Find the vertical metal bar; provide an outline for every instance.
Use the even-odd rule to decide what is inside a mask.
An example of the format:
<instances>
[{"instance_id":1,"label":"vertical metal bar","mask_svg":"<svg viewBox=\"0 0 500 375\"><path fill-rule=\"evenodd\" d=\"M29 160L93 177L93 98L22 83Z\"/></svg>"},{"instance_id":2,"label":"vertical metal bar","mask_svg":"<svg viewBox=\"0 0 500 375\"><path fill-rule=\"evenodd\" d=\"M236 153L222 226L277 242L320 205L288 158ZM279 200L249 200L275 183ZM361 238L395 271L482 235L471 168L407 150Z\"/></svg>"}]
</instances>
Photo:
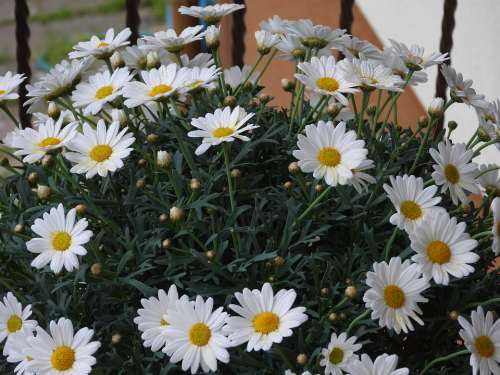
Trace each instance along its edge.
<instances>
[{"instance_id":1,"label":"vertical metal bar","mask_svg":"<svg viewBox=\"0 0 500 375\"><path fill-rule=\"evenodd\" d=\"M233 41L232 48L232 59L234 65L243 66L244 62L245 45L244 41L246 29L245 20L246 7L238 12L233 13L233 18L232 37ZM240 4L245 4L245 0L237 0L233 3Z\"/></svg>"},{"instance_id":2,"label":"vertical metal bar","mask_svg":"<svg viewBox=\"0 0 500 375\"><path fill-rule=\"evenodd\" d=\"M16 28L15 30L17 46L16 48L17 68L18 73L26 75L26 80L18 87L19 99L19 119L22 127L30 127L30 118L23 103L27 100L26 93L27 95L26 85L29 81L31 77L30 59L31 53L29 45L30 30L28 25L29 9L26 0L15 0L15 16Z\"/></svg>"},{"instance_id":3,"label":"vertical metal bar","mask_svg":"<svg viewBox=\"0 0 500 375\"><path fill-rule=\"evenodd\" d=\"M339 24L341 29L345 29L348 34L351 34L352 30L353 18L353 9L355 0L341 0L340 19ZM338 58L339 60L344 58L344 55L339 51Z\"/></svg>"},{"instance_id":4,"label":"vertical metal bar","mask_svg":"<svg viewBox=\"0 0 500 375\"><path fill-rule=\"evenodd\" d=\"M450 54L453 46L453 33L455 26L455 14L457 6L457 0L444 0L444 10L441 29L440 52ZM438 71L436 86L436 97L440 97L446 100L446 92L447 86L444 78L440 71ZM435 137L443 129L443 119L442 119L437 125L434 132ZM451 64L451 58L444 63Z\"/></svg>"},{"instance_id":5,"label":"vertical metal bar","mask_svg":"<svg viewBox=\"0 0 500 375\"><path fill-rule=\"evenodd\" d=\"M130 28L131 32L130 40L131 44L136 44L139 36L139 27L140 23L139 8L139 4L140 0L126 0L126 25Z\"/></svg>"}]
</instances>

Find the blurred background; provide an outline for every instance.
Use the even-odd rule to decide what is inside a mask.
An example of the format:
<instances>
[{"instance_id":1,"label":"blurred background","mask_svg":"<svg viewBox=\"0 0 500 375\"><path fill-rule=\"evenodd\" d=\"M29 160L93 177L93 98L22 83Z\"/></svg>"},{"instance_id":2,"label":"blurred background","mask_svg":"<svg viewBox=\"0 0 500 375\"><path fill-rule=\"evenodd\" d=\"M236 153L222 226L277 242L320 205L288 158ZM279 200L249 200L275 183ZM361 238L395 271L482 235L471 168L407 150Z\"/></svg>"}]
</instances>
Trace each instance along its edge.
<instances>
[{"instance_id":1,"label":"blurred background","mask_svg":"<svg viewBox=\"0 0 500 375\"><path fill-rule=\"evenodd\" d=\"M423 46L430 52L439 50L441 31L445 2L456 3L454 15L456 25L453 30L452 65L467 78L474 80L474 88L490 101L500 97L500 15L500 0L351 0L353 19L351 33L380 47L388 44L388 39L393 38L408 44L416 43ZM33 72L32 80L65 57L74 44L95 34L101 35L110 27L121 30L127 23L126 7L130 0L26 0L30 13L28 24L31 31L29 46L31 50L30 66ZM251 65L257 56L253 32L259 29L259 22L276 14L284 18L292 19L309 18L314 22L336 28L340 26L341 0L246 0L246 12L238 12L223 21L222 59L225 67L243 62ZM145 35L171 26L178 30L195 23L196 19L179 15L176 10L180 5L206 5L216 2L208 0L139 0L138 4L140 19L139 32ZM17 0L2 0L0 7L0 75L8 70L17 71L15 5ZM403 126L414 126L419 116L425 115L427 105L436 93L437 68L428 69L429 81L406 93L400 100L399 119ZM264 77L265 93L275 96L273 105L287 105L290 97L280 89L280 78L292 78L294 68L290 62L275 61ZM475 111L463 105L453 105L448 112L446 121L455 120L460 125L454 136L456 141L467 141L478 126ZM500 154L493 145L480 156L480 162L500 162ZM11 128L7 119L0 117L0 138ZM200 46L192 46L188 53L193 54L200 50Z\"/></svg>"}]
</instances>

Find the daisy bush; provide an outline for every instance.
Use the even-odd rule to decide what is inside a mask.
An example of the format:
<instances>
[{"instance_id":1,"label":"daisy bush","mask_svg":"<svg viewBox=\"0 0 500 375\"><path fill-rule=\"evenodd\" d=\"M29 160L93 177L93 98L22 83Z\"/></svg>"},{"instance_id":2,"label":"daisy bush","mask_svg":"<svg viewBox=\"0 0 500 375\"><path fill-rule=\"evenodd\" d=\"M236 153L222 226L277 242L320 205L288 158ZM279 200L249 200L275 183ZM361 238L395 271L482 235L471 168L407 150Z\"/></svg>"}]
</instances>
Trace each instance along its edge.
<instances>
[{"instance_id":1,"label":"daisy bush","mask_svg":"<svg viewBox=\"0 0 500 375\"><path fill-rule=\"evenodd\" d=\"M129 45L130 30L111 30L76 45L67 58L28 87L27 107L32 116L32 126L23 129L8 110L24 77L8 72L0 77L0 107L17 125L3 140L0 200L0 372L32 375L159 375L189 373L248 374L418 375L431 374L500 374L499 275L493 264L500 251L500 178L496 164L479 164L476 159L487 146L499 147L500 101L490 102L474 90L473 83L447 65L448 55L392 40L383 51L366 41L308 20L284 20L277 16L262 22L255 34L258 58L252 66L223 67L219 52L220 20L243 6L227 4L204 7L181 7L179 11L204 23L181 31L167 30L139 38L137 45ZM447 81L450 99L435 98L428 105L428 114L406 128L397 123L398 98L410 87L427 83L428 68L437 68ZM276 58L295 64L294 76L279 78L291 104L277 109L262 84L262 76ZM466 105L477 112L477 124L442 123L448 107ZM453 132L464 125L477 128L467 143L454 142ZM183 53L186 45L203 40L207 50L193 57Z\"/></svg>"}]
</instances>

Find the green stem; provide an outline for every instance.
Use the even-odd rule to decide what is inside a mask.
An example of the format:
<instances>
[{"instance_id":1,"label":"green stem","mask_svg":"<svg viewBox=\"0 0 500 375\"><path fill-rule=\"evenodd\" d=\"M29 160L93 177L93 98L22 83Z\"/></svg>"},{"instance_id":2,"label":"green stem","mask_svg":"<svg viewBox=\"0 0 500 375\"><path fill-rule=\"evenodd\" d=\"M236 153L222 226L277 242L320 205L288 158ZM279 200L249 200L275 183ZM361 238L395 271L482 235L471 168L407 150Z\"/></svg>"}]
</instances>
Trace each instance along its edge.
<instances>
[{"instance_id":1,"label":"green stem","mask_svg":"<svg viewBox=\"0 0 500 375\"><path fill-rule=\"evenodd\" d=\"M359 321L363 320L370 312L370 310L367 310L357 317L351 322L346 330L346 334L350 334L348 333L357 325Z\"/></svg>"},{"instance_id":2,"label":"green stem","mask_svg":"<svg viewBox=\"0 0 500 375\"><path fill-rule=\"evenodd\" d=\"M466 146L467 149L470 148L471 145L473 141L474 141L478 134L478 130L476 130L467 143Z\"/></svg>"},{"instance_id":3,"label":"green stem","mask_svg":"<svg viewBox=\"0 0 500 375\"><path fill-rule=\"evenodd\" d=\"M431 116L427 130L417 152L415 159L409 171L410 176L411 175L415 169L418 164L418 163L423 151L427 144L430 135L434 126L436 118L432 117Z\"/></svg>"},{"instance_id":4,"label":"green stem","mask_svg":"<svg viewBox=\"0 0 500 375\"><path fill-rule=\"evenodd\" d=\"M500 166L494 166L496 167L492 167L487 169L483 171L475 177L477 179L487 173L498 170L499 168L500 170Z\"/></svg>"},{"instance_id":5,"label":"green stem","mask_svg":"<svg viewBox=\"0 0 500 375\"><path fill-rule=\"evenodd\" d=\"M480 155L481 151L485 148L498 142L498 140L496 139L492 140L491 140L485 143L475 150L473 157Z\"/></svg>"},{"instance_id":6,"label":"green stem","mask_svg":"<svg viewBox=\"0 0 500 375\"><path fill-rule=\"evenodd\" d=\"M309 205L306 209L299 217L296 221L295 223L298 223L304 219L310 211L316 207L318 203L320 203L323 198L327 195L332 188L333 187L329 186Z\"/></svg>"},{"instance_id":7,"label":"green stem","mask_svg":"<svg viewBox=\"0 0 500 375\"><path fill-rule=\"evenodd\" d=\"M213 55L216 66L220 68L222 70L221 71L218 77L221 90L222 93L224 97L227 95L226 91L226 87L224 77L224 73L221 62L219 54L219 50L218 48L214 50L213 51Z\"/></svg>"},{"instance_id":8,"label":"green stem","mask_svg":"<svg viewBox=\"0 0 500 375\"><path fill-rule=\"evenodd\" d=\"M230 172L230 162L229 158L230 146L227 142L223 144L224 154L224 159L228 185L230 200L231 208L231 212L234 212L236 208L233 183L232 178Z\"/></svg>"},{"instance_id":9,"label":"green stem","mask_svg":"<svg viewBox=\"0 0 500 375\"><path fill-rule=\"evenodd\" d=\"M499 303L500 303L500 299L498 296L497 298L493 298L482 302L473 302L466 305L463 309L463 310L467 310L466 309L478 306L485 306L490 304Z\"/></svg>"},{"instance_id":10,"label":"green stem","mask_svg":"<svg viewBox=\"0 0 500 375\"><path fill-rule=\"evenodd\" d=\"M257 77L255 83L256 86L267 69L270 63L274 58L276 54L279 51L275 48L274 47L272 51L270 54L268 59L265 64L263 68Z\"/></svg>"},{"instance_id":11,"label":"green stem","mask_svg":"<svg viewBox=\"0 0 500 375\"><path fill-rule=\"evenodd\" d=\"M387 263L389 260L390 254L390 250L393 244L395 239L398 232L398 227L395 227L391 236L387 244L386 245L384 252L384 259Z\"/></svg>"},{"instance_id":12,"label":"green stem","mask_svg":"<svg viewBox=\"0 0 500 375\"><path fill-rule=\"evenodd\" d=\"M357 133L359 137L361 135L364 117L364 114L368 105L369 99L371 95L371 91L364 90L363 92L362 105L361 111L358 118L358 122Z\"/></svg>"},{"instance_id":13,"label":"green stem","mask_svg":"<svg viewBox=\"0 0 500 375\"><path fill-rule=\"evenodd\" d=\"M428 370L436 364L447 361L460 356L469 354L471 353L467 350L463 350L441 357L437 358L430 362L419 374L420 375L424 375L427 371Z\"/></svg>"},{"instance_id":14,"label":"green stem","mask_svg":"<svg viewBox=\"0 0 500 375\"><path fill-rule=\"evenodd\" d=\"M233 95L236 96L244 86L246 83L250 78L255 71L257 67L260 63L264 56L265 55L259 54L259 56L253 65L249 73L245 78L238 86L236 89L236 90Z\"/></svg>"},{"instance_id":15,"label":"green stem","mask_svg":"<svg viewBox=\"0 0 500 375\"><path fill-rule=\"evenodd\" d=\"M15 117L8 108L6 104L0 106L0 107L7 115L17 128L19 125L19 123Z\"/></svg>"},{"instance_id":16,"label":"green stem","mask_svg":"<svg viewBox=\"0 0 500 375\"><path fill-rule=\"evenodd\" d=\"M298 132L300 133L305 125L313 119L314 115L318 110L322 111L323 108L328 99L328 97L326 96L322 96L314 108L312 108L308 116L301 125L299 130Z\"/></svg>"}]
</instances>

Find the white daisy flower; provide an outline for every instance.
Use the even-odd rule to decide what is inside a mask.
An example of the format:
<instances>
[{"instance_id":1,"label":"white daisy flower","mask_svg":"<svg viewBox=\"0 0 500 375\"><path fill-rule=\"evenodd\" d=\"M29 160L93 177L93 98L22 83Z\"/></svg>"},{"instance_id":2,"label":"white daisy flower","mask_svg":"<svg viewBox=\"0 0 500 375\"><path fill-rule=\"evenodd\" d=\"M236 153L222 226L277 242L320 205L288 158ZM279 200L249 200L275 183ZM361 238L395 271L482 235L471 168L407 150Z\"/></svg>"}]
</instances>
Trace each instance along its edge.
<instances>
[{"instance_id":1,"label":"white daisy flower","mask_svg":"<svg viewBox=\"0 0 500 375\"><path fill-rule=\"evenodd\" d=\"M377 60L382 60L382 52L371 43L353 36L345 36L339 40L339 44L338 49L349 59L357 59L366 60L370 59Z\"/></svg>"},{"instance_id":2,"label":"white daisy flower","mask_svg":"<svg viewBox=\"0 0 500 375\"><path fill-rule=\"evenodd\" d=\"M247 114L243 108L236 106L232 111L230 107L216 109L214 113L208 113L203 117L196 118L192 119L191 124L198 129L188 133L188 137L203 137L201 145L196 149L195 154L200 156L212 146L216 146L224 142L231 142L237 139L244 141L248 141L251 139L241 133L259 127L256 125L250 124L244 125L255 115L252 113Z\"/></svg>"},{"instance_id":3,"label":"white daisy flower","mask_svg":"<svg viewBox=\"0 0 500 375\"><path fill-rule=\"evenodd\" d=\"M395 53L401 57L408 68L411 70L417 71L425 69L431 66L440 64L449 59L447 52L443 54L439 52L434 52L429 54L425 54L425 49L422 47L414 44L409 47L403 43L396 41L390 38L389 40Z\"/></svg>"},{"instance_id":4,"label":"white daisy flower","mask_svg":"<svg viewBox=\"0 0 500 375\"><path fill-rule=\"evenodd\" d=\"M297 374L290 370L286 370L284 374L285 375L297 375ZM308 371L305 371L300 374L301 375L312 375L312 373ZM320 374L315 374L318 375Z\"/></svg>"},{"instance_id":5,"label":"white daisy flower","mask_svg":"<svg viewBox=\"0 0 500 375\"><path fill-rule=\"evenodd\" d=\"M212 25L207 27L205 31L205 41L208 48L218 48L220 44L220 26L219 26Z\"/></svg>"},{"instance_id":6,"label":"white daisy flower","mask_svg":"<svg viewBox=\"0 0 500 375\"><path fill-rule=\"evenodd\" d=\"M150 347L153 352L160 350L167 342L166 329L169 324L168 311L174 309L179 298L176 286L172 285L166 294L164 290L158 290L158 297L151 297L147 299L142 299L141 303L144 308L138 309L138 316L133 320L138 326L138 328L142 333L141 337L146 348Z\"/></svg>"},{"instance_id":7,"label":"white daisy flower","mask_svg":"<svg viewBox=\"0 0 500 375\"><path fill-rule=\"evenodd\" d=\"M493 238L492 249L495 255L500 255L500 198L496 197L493 201L490 209L492 213L493 217L493 225L492 230Z\"/></svg>"},{"instance_id":8,"label":"white daisy flower","mask_svg":"<svg viewBox=\"0 0 500 375\"><path fill-rule=\"evenodd\" d=\"M484 108L480 107L475 109L479 118L480 122L491 123L496 129L500 124L500 98L495 101L491 102L486 102L486 107ZM495 133L492 138L496 138L496 133Z\"/></svg>"},{"instance_id":9,"label":"white daisy flower","mask_svg":"<svg viewBox=\"0 0 500 375\"><path fill-rule=\"evenodd\" d=\"M205 68L193 67L195 68L186 68L184 72L184 88L180 91L187 92L191 92L196 91L203 88L208 88L212 86L214 82L218 77L220 73L220 69L215 66Z\"/></svg>"},{"instance_id":10,"label":"white daisy flower","mask_svg":"<svg viewBox=\"0 0 500 375\"><path fill-rule=\"evenodd\" d=\"M31 263L32 266L39 269L50 263L50 269L56 274L60 272L63 267L70 272L79 267L78 255L83 256L87 254L87 250L83 247L90 239L93 234L91 230L86 230L88 223L85 218L76 221L76 209L71 209L66 216L62 203L56 208L52 208L49 212L45 212L42 219L38 218L31 227L31 230L39 236L31 239L26 244L28 251L39 254Z\"/></svg>"},{"instance_id":11,"label":"white daisy flower","mask_svg":"<svg viewBox=\"0 0 500 375\"><path fill-rule=\"evenodd\" d=\"M13 337L18 334L29 334L33 332L37 325L37 321L27 319L32 315L31 305L24 307L11 292L8 292L6 296L2 297L4 302L0 301L0 343L6 340L4 347L3 354L8 355Z\"/></svg>"},{"instance_id":12,"label":"white daisy flower","mask_svg":"<svg viewBox=\"0 0 500 375\"><path fill-rule=\"evenodd\" d=\"M183 67L188 68L193 68L197 67L201 69L206 68L208 68L214 65L215 65L212 54L206 53L198 53L194 58L190 59L188 55L185 54L181 55L181 59Z\"/></svg>"},{"instance_id":13,"label":"white daisy flower","mask_svg":"<svg viewBox=\"0 0 500 375\"><path fill-rule=\"evenodd\" d=\"M478 176L477 180L479 183L483 192L487 195L491 195L495 196L500 193L500 180L499 169L494 169L499 167L495 164L481 164L476 172Z\"/></svg>"},{"instance_id":14,"label":"white daisy flower","mask_svg":"<svg viewBox=\"0 0 500 375\"><path fill-rule=\"evenodd\" d=\"M57 321L50 321L50 334L38 326L36 336L29 339L30 347L27 353L32 359L29 365L29 369L39 375L86 375L91 373L92 367L97 361L93 355L100 347L100 342L96 341L91 341L94 331L87 328L83 328L74 333L73 325L71 321L65 318L61 318Z\"/></svg>"},{"instance_id":15,"label":"white daisy flower","mask_svg":"<svg viewBox=\"0 0 500 375\"><path fill-rule=\"evenodd\" d=\"M411 247L416 253L411 259L420 266L423 274L430 279L431 278L438 284L449 285L449 275L459 278L465 277L474 271L474 267L469 264L479 261L479 256L471 250L477 248L478 242L470 237L466 230L466 224L462 222L458 223L455 217L451 218L445 210L435 215L427 215L410 235Z\"/></svg>"},{"instance_id":16,"label":"white daisy flower","mask_svg":"<svg viewBox=\"0 0 500 375\"><path fill-rule=\"evenodd\" d=\"M44 75L33 85L27 85L27 96L30 98L23 104L29 107L28 112L31 113L35 112L46 106L47 102L71 94L76 85L80 82L83 73L87 70L91 63L91 59L83 59L81 60L73 60L70 62L64 60L59 64L55 65L48 73Z\"/></svg>"},{"instance_id":17,"label":"white daisy flower","mask_svg":"<svg viewBox=\"0 0 500 375\"><path fill-rule=\"evenodd\" d=\"M130 70L139 71L153 68L157 68L161 65L167 65L172 62L174 62L175 56L173 56L164 50L158 49L151 50L143 39L138 39L137 45L127 47L120 52L126 65Z\"/></svg>"},{"instance_id":18,"label":"white daisy flower","mask_svg":"<svg viewBox=\"0 0 500 375\"><path fill-rule=\"evenodd\" d=\"M186 69L178 69L177 65L172 63L167 66L161 66L157 69L154 68L148 71L141 71L141 75L143 82L136 81L128 82L124 85L123 91L123 95L126 99L124 103L127 107L132 108L144 104L168 98L171 95L184 86L186 77Z\"/></svg>"},{"instance_id":19,"label":"white daisy flower","mask_svg":"<svg viewBox=\"0 0 500 375\"><path fill-rule=\"evenodd\" d=\"M306 48L302 44L298 36L291 34L285 34L280 36L280 42L276 46L276 48L283 53L279 55L280 59L290 61L299 61L305 58L306 52ZM318 56L330 55L329 50L324 48L319 50Z\"/></svg>"},{"instance_id":20,"label":"white daisy flower","mask_svg":"<svg viewBox=\"0 0 500 375\"><path fill-rule=\"evenodd\" d=\"M97 128L93 129L89 124L83 123L83 134L78 134L71 143L69 148L73 152L67 152L64 157L75 164L71 169L72 173L86 174L86 178L91 178L97 174L102 177L107 176L108 172L113 172L122 167L124 163L122 159L127 158L132 150L131 146L135 140L132 134L128 132L128 128L126 127L119 131L119 123L113 122L107 129L104 120L100 119L97 124Z\"/></svg>"},{"instance_id":21,"label":"white daisy flower","mask_svg":"<svg viewBox=\"0 0 500 375\"><path fill-rule=\"evenodd\" d=\"M344 94L353 93L357 91L355 82L349 82L346 77L344 70L345 65L348 61L342 61L336 64L334 56L312 57L311 62L302 62L298 64L298 69L304 73L295 73L295 77L300 81L308 88L322 95L334 96L334 98L347 107L348 101Z\"/></svg>"},{"instance_id":22,"label":"white daisy flower","mask_svg":"<svg viewBox=\"0 0 500 375\"><path fill-rule=\"evenodd\" d=\"M404 81L397 75L393 74L392 69L388 68L377 61L371 60L360 60L355 58L342 65L348 81L355 83L360 87L369 90L380 89L378 90L398 91L402 91L401 85L403 87Z\"/></svg>"},{"instance_id":23,"label":"white daisy flower","mask_svg":"<svg viewBox=\"0 0 500 375\"><path fill-rule=\"evenodd\" d=\"M130 81L133 77L129 72L127 68L120 68L111 73L107 70L89 77L87 82L82 82L77 85L76 89L73 93L72 98L75 107L84 107L84 114L89 114L96 115L106 104L111 102L121 95L122 95L122 90L125 84Z\"/></svg>"},{"instance_id":24,"label":"white daisy flower","mask_svg":"<svg viewBox=\"0 0 500 375\"><path fill-rule=\"evenodd\" d=\"M472 311L471 316L471 323L466 319L460 316L457 320L462 328L459 333L462 338L467 349L471 352L470 363L472 370L472 374L487 375L493 374L494 375L500 374L500 319L495 320L493 311L488 311L485 316L483 308L479 306L476 311Z\"/></svg>"},{"instance_id":25,"label":"white daisy flower","mask_svg":"<svg viewBox=\"0 0 500 375\"><path fill-rule=\"evenodd\" d=\"M69 53L69 57L72 59L76 59L84 57L92 56L99 59L108 58L117 50L126 46L131 42L127 41L131 34L130 28L126 28L118 33L116 36L113 28L109 28L106 32L104 39L101 39L95 35L88 41L80 42L72 48L75 50Z\"/></svg>"},{"instance_id":26,"label":"white daisy flower","mask_svg":"<svg viewBox=\"0 0 500 375\"><path fill-rule=\"evenodd\" d=\"M31 332L25 333L18 333L11 336L9 348L7 355L7 362L17 364L13 372L17 375L34 375L36 374L29 369L30 361L31 363L32 359L27 353L30 346L29 341L32 336L33 338L33 332L29 331Z\"/></svg>"},{"instance_id":27,"label":"white daisy flower","mask_svg":"<svg viewBox=\"0 0 500 375\"><path fill-rule=\"evenodd\" d=\"M27 78L22 74L13 74L9 71L4 75L0 77L0 104L2 104L6 101L19 99L18 93L16 92L19 85Z\"/></svg>"},{"instance_id":28,"label":"white daisy flower","mask_svg":"<svg viewBox=\"0 0 500 375\"><path fill-rule=\"evenodd\" d=\"M281 18L277 15L274 15L273 17L266 20L260 22L259 25L260 29L267 31L275 35L282 36L286 34L287 32L286 25L287 25L289 21Z\"/></svg>"},{"instance_id":29,"label":"white daisy flower","mask_svg":"<svg viewBox=\"0 0 500 375\"><path fill-rule=\"evenodd\" d=\"M383 187L388 197L394 206L397 212L391 216L390 221L392 224L398 226L398 228L403 229L410 233L414 230L415 226L421 222L427 216L436 214L443 209L440 207L436 207L441 201L441 197L434 197L438 189L435 185L424 188L423 178L419 177L405 175L403 176L390 176L390 180L391 186L384 184Z\"/></svg>"},{"instance_id":30,"label":"white daisy flower","mask_svg":"<svg viewBox=\"0 0 500 375\"><path fill-rule=\"evenodd\" d=\"M320 363L321 366L325 367L325 375L343 375L343 371L346 371L349 364L356 360L358 356L353 353L361 349L362 345L356 343L357 338L354 336L350 337L344 332L339 335L338 337L336 333L332 333L328 347L321 350L322 356Z\"/></svg>"},{"instance_id":31,"label":"white daisy flower","mask_svg":"<svg viewBox=\"0 0 500 375\"><path fill-rule=\"evenodd\" d=\"M267 54L270 50L280 42L280 38L272 33L268 31L264 30L259 30L255 32L256 45L257 51L261 54Z\"/></svg>"},{"instance_id":32,"label":"white daisy flower","mask_svg":"<svg viewBox=\"0 0 500 375\"><path fill-rule=\"evenodd\" d=\"M385 48L382 54L382 61L384 65L392 70L393 74L400 76L401 80L406 80L410 71L406 65L403 59L398 55L390 48ZM412 71L412 74L407 84L411 86L415 86L421 83L425 83L428 79L426 71Z\"/></svg>"},{"instance_id":33,"label":"white daisy flower","mask_svg":"<svg viewBox=\"0 0 500 375\"><path fill-rule=\"evenodd\" d=\"M299 133L297 145L299 149L293 151L293 156L298 159L299 166L303 172L308 173L313 172L314 179L320 179L324 178L326 183L331 186L346 185L353 176L352 170L360 166L365 159L368 152L364 147L365 143L362 139L357 141L355 131L346 131L346 126L344 122L341 122L335 127L331 121L325 122L320 120L317 125L310 124L305 127L305 136Z\"/></svg>"},{"instance_id":34,"label":"white daisy flower","mask_svg":"<svg viewBox=\"0 0 500 375\"><path fill-rule=\"evenodd\" d=\"M168 314L169 324L166 329L166 346L162 351L170 356L170 362L175 363L182 361L182 371L190 369L192 374L196 373L200 366L204 372L217 371L217 361L229 363L229 355L227 348L231 345L228 339L222 332L222 328L227 317L227 313L220 307L213 311L213 298L208 298L205 302L201 296L197 296L196 301L191 303L187 298L182 298L176 302L176 309L169 309Z\"/></svg>"},{"instance_id":35,"label":"white daisy flower","mask_svg":"<svg viewBox=\"0 0 500 375\"><path fill-rule=\"evenodd\" d=\"M224 82L228 85L234 90L242 83L249 74L252 68L251 66L245 65L241 68L238 66L234 66L230 68L224 70ZM249 78L248 77L247 83L255 84L257 78L260 73L259 71L255 70Z\"/></svg>"},{"instance_id":36,"label":"white daisy flower","mask_svg":"<svg viewBox=\"0 0 500 375\"><path fill-rule=\"evenodd\" d=\"M338 29L334 30L327 26L321 25L314 25L310 19L302 19L297 21L289 21L285 26L289 32L297 36L303 45L307 47L319 49L326 48L338 47L340 41L343 37L346 31Z\"/></svg>"},{"instance_id":37,"label":"white daisy flower","mask_svg":"<svg viewBox=\"0 0 500 375\"><path fill-rule=\"evenodd\" d=\"M394 355L383 354L379 356L373 362L368 355L364 354L361 356L361 360L355 361L349 365L348 371L348 375L409 375L409 368L401 368L397 369L398 357Z\"/></svg>"},{"instance_id":38,"label":"white daisy flower","mask_svg":"<svg viewBox=\"0 0 500 375\"><path fill-rule=\"evenodd\" d=\"M448 140L445 141L438 144L438 150L430 149L429 153L437 164L433 165L434 170L432 177L437 185L442 186L441 191L443 194L449 189L451 198L454 204L457 205L459 200L464 203L468 202L467 192L475 194L481 193L476 180L475 180L477 164L471 161L473 154L473 150L467 150L465 144L460 143L454 145Z\"/></svg>"},{"instance_id":39,"label":"white daisy flower","mask_svg":"<svg viewBox=\"0 0 500 375\"><path fill-rule=\"evenodd\" d=\"M471 80L464 80L462 73L457 73L455 69L445 64L441 65L441 72L445 79L447 84L450 89L450 96L456 101L465 103L475 108L487 108L488 104L485 100L485 95L478 95L472 87L473 81Z\"/></svg>"},{"instance_id":40,"label":"white daisy flower","mask_svg":"<svg viewBox=\"0 0 500 375\"><path fill-rule=\"evenodd\" d=\"M245 5L239 4L224 3L220 4L209 5L204 7L196 6L182 6L177 10L182 14L187 15L198 18L202 20L209 25L213 25L219 23L222 17L223 17L241 9L245 8Z\"/></svg>"},{"instance_id":41,"label":"white daisy flower","mask_svg":"<svg viewBox=\"0 0 500 375\"><path fill-rule=\"evenodd\" d=\"M148 43L147 48L155 48L164 49L171 53L180 53L188 44L203 38L204 34L202 30L204 26L200 25L191 27L187 27L178 35L174 29L170 29L163 31L156 32L153 36L145 36L144 40Z\"/></svg>"},{"instance_id":42,"label":"white daisy flower","mask_svg":"<svg viewBox=\"0 0 500 375\"><path fill-rule=\"evenodd\" d=\"M261 350L268 351L274 343L281 343L284 338L293 335L292 328L298 327L308 319L305 307L299 307L291 308L294 303L297 296L293 289L281 289L275 296L270 283L265 283L260 291L256 289L252 290L246 288L240 293L235 293L235 297L240 305L230 304L228 307L240 316L232 316L227 319L227 324L224 329L229 333L229 339L234 346L240 345L246 342L247 344L246 351L257 351Z\"/></svg>"},{"instance_id":43,"label":"white daisy flower","mask_svg":"<svg viewBox=\"0 0 500 375\"><path fill-rule=\"evenodd\" d=\"M364 159L359 166L351 170L353 176L348 182L348 184L353 186L358 193L360 194L367 188L368 184L372 184L376 183L376 179L371 175L364 172L368 170L376 167L373 161L369 159Z\"/></svg>"},{"instance_id":44,"label":"white daisy flower","mask_svg":"<svg viewBox=\"0 0 500 375\"><path fill-rule=\"evenodd\" d=\"M379 320L380 327L386 327L394 330L398 335L402 330L405 334L415 329L410 318L414 320L421 325L425 324L418 315L423 313L417 303L424 303L429 300L420 294L430 287L428 278L421 274L418 264L413 264L408 260L402 261L400 257L392 257L388 265L385 261L373 264L374 273L371 271L367 273L367 284L370 288L365 293L363 297L366 307L373 310L371 316L372 320Z\"/></svg>"},{"instance_id":45,"label":"white daisy flower","mask_svg":"<svg viewBox=\"0 0 500 375\"><path fill-rule=\"evenodd\" d=\"M63 127L63 122L64 118L61 115L56 122L52 118L48 118L44 123L39 123L38 129L28 128L14 131L9 141L9 147L16 148L15 155L24 156L23 161L27 163L34 163L42 159L46 153L67 145L74 137L77 133L76 128L78 124L74 122Z\"/></svg>"}]
</instances>

